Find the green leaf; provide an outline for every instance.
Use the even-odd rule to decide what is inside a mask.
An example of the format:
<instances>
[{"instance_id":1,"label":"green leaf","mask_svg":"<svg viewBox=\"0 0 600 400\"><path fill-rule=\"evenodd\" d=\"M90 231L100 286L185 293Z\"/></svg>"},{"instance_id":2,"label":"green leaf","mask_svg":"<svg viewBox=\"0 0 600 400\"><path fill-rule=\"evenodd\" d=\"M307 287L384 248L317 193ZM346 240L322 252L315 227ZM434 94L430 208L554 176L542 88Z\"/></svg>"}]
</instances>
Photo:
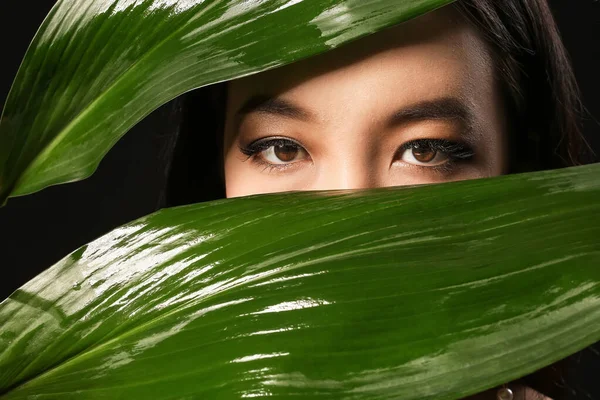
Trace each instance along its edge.
<instances>
[{"instance_id":1,"label":"green leaf","mask_svg":"<svg viewBox=\"0 0 600 400\"><path fill-rule=\"evenodd\" d=\"M237 399L245 397L379 399L455 399L487 389L537 370L600 340L600 164L554 171L409 188L386 188L363 191L266 195L218 201L162 211L125 226L76 251L14 293L0 305L0 391L2 399Z\"/></svg>"},{"instance_id":2,"label":"green leaf","mask_svg":"<svg viewBox=\"0 0 600 400\"><path fill-rule=\"evenodd\" d=\"M0 122L0 205L9 197L31 193L51 185L82 179L92 174L102 158L126 131L160 105L191 89L275 67L316 54L449 3L450 0L143 0L59 0L38 32L17 75Z\"/></svg>"}]
</instances>

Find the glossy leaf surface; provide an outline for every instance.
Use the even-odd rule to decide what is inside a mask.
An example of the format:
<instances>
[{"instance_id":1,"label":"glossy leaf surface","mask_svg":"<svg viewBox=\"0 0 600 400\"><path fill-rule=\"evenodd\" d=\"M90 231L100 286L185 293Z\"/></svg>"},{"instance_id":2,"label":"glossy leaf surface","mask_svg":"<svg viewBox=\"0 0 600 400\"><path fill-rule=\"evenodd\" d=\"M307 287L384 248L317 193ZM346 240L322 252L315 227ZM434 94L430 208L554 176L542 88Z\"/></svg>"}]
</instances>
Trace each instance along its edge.
<instances>
[{"instance_id":1,"label":"glossy leaf surface","mask_svg":"<svg viewBox=\"0 0 600 400\"><path fill-rule=\"evenodd\" d=\"M449 3L451 0L144 0L59 0L36 36L17 75L0 122L0 205L7 197L27 194L51 185L82 179L92 174L104 155L126 131L156 108L183 93L195 88L282 65L326 50Z\"/></svg>"},{"instance_id":2,"label":"glossy leaf surface","mask_svg":"<svg viewBox=\"0 0 600 400\"><path fill-rule=\"evenodd\" d=\"M76 251L13 294L0 305L0 391L2 399L167 399L178 398L235 399L248 397L378 399L454 399L478 392L534 371L600 340L600 164L556 171L410 188L392 188L358 192L303 193L254 196L165 210L125 226Z\"/></svg>"}]
</instances>

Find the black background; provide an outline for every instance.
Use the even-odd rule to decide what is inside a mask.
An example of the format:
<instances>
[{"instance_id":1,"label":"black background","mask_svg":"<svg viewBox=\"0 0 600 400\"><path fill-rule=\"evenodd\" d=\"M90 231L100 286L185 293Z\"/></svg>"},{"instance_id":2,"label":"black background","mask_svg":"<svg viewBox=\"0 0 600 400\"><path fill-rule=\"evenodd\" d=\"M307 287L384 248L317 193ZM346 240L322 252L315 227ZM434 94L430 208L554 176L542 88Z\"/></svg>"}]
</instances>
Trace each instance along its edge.
<instances>
[{"instance_id":1,"label":"black background","mask_svg":"<svg viewBox=\"0 0 600 400\"><path fill-rule=\"evenodd\" d=\"M164 139L157 129L162 119L159 113L154 113L141 122L114 147L91 178L77 183L52 187L32 195L11 200L0 211L0 300L70 252L122 224L154 211L159 203L160 192L165 182L158 160L163 155ZM600 120L600 45L600 0L549 0L571 58L589 115L585 122L584 133L595 151L600 155L600 124L594 120ZM4 104L10 86L29 43L43 19L54 3L54 0L1 0L0 5L0 104ZM569 358L569 366L561 379L565 386L572 388L572 399L600 398L596 382L600 360L597 355L600 349L597 344L595 350L590 348Z\"/></svg>"},{"instance_id":2,"label":"black background","mask_svg":"<svg viewBox=\"0 0 600 400\"><path fill-rule=\"evenodd\" d=\"M155 112L139 124L120 141L106 157L95 174L85 181L52 187L32 195L11 200L0 211L0 267L0 299L7 297L11 292L70 252L122 224L154 211L158 204L160 191L164 184L164 177L157 166L162 147L162 139L156 128L161 117ZM576 74L583 93L583 100L591 115L600 121L600 79L596 75L600 74L600 2L595 0L551 0L550 2L566 45L571 56ZM29 43L54 1L50 0L23 1L19 0L3 0L0 4L0 29L1 47L0 104L4 104L10 86ZM588 117L584 132L596 151L600 153L600 125Z\"/></svg>"}]
</instances>

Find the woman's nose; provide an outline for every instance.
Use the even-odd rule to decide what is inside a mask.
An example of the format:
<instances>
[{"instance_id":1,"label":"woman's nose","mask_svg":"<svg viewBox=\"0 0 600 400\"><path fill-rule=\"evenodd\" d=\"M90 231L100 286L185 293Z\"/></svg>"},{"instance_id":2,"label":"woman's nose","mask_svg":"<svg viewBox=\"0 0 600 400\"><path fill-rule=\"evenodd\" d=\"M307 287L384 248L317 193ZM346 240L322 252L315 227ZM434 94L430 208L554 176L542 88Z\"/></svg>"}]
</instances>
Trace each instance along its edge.
<instances>
[{"instance_id":1,"label":"woman's nose","mask_svg":"<svg viewBox=\"0 0 600 400\"><path fill-rule=\"evenodd\" d=\"M333 160L325 165L322 165L319 169L312 188L314 190L325 190L360 189L372 188L382 186L376 172L376 168L364 160L358 159L346 159L344 160Z\"/></svg>"}]
</instances>

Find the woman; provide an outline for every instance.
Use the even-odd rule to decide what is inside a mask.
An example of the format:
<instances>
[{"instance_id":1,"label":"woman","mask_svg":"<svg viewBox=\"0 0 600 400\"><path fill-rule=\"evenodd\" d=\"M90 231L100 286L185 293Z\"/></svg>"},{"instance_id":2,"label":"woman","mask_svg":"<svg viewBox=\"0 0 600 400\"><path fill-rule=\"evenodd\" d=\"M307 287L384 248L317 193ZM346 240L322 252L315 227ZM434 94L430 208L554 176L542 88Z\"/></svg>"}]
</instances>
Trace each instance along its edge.
<instances>
[{"instance_id":1,"label":"woman","mask_svg":"<svg viewBox=\"0 0 600 400\"><path fill-rule=\"evenodd\" d=\"M167 203L171 205L261 193L307 190L351 189L434 183L577 165L589 161L586 144L579 131L578 120L581 110L576 82L546 0L461 0L456 3L391 29L378 33L322 55L287 66L201 90L189 95L176 105L183 117L171 167ZM558 371L557 365L524 380L471 397L475 399L542 399L562 395L549 374ZM218 133L216 142L206 143L199 131L208 127ZM537 391L527 386L534 381Z\"/></svg>"},{"instance_id":2,"label":"woman","mask_svg":"<svg viewBox=\"0 0 600 400\"><path fill-rule=\"evenodd\" d=\"M294 190L352 188L427 183L474 178L576 165L591 161L587 146L579 131L578 118L581 112L577 86L564 48L545 0L464 0L398 27L385 31L322 55L284 67L192 93L182 100L184 117L172 162L167 202L172 205L248 194ZM197 132L208 129L219 132L216 142L209 142ZM405 113L393 126L380 126L395 112ZM316 119L307 121L292 115L296 111L310 111ZM199 174L199 170L215 172Z\"/></svg>"}]
</instances>

